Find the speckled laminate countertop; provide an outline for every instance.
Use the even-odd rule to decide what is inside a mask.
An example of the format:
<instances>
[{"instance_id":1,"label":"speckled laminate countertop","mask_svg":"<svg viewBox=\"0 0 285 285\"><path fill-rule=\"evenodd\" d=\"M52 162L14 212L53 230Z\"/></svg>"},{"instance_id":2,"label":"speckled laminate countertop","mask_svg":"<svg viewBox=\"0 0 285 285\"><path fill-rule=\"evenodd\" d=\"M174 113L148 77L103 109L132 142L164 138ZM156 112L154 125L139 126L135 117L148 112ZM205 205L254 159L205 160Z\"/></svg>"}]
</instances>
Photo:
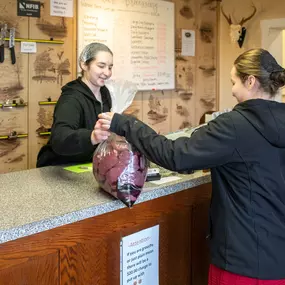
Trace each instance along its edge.
<instances>
[{"instance_id":1,"label":"speckled laminate countertop","mask_svg":"<svg viewBox=\"0 0 285 285\"><path fill-rule=\"evenodd\" d=\"M99 188L93 176L92 172L78 174L67 171L60 167L44 167L46 168L35 169L5 174L0 174L0 244L9 241L37 233L67 224L75 222L126 207L121 201L116 200L101 190ZM210 182L210 174L198 171L190 175L180 175L182 179L162 185L156 185L152 183L147 183L136 204L177 192L203 184Z\"/></svg>"}]
</instances>

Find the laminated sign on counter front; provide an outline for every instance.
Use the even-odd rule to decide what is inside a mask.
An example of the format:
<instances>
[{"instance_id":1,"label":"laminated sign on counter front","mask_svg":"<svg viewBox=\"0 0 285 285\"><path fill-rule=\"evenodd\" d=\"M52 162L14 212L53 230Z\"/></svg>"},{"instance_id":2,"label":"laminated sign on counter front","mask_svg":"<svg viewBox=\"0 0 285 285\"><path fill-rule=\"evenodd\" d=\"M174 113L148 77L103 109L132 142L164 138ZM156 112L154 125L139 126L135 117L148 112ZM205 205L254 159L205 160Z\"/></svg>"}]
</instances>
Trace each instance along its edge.
<instances>
[{"instance_id":1,"label":"laminated sign on counter front","mask_svg":"<svg viewBox=\"0 0 285 285\"><path fill-rule=\"evenodd\" d=\"M159 285L159 225L146 229L128 236L123 237L121 241L121 256L120 254L121 262L121 285Z\"/></svg>"}]
</instances>

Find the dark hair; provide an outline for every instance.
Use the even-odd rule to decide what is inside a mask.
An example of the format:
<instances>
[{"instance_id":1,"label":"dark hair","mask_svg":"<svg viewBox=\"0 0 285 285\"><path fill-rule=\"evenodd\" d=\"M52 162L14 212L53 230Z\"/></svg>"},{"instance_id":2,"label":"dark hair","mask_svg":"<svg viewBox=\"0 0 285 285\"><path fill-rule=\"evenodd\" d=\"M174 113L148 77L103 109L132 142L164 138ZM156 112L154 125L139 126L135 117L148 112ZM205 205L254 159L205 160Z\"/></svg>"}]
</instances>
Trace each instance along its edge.
<instances>
[{"instance_id":1,"label":"dark hair","mask_svg":"<svg viewBox=\"0 0 285 285\"><path fill-rule=\"evenodd\" d=\"M113 57L113 54L111 50L105 45L101 43L93 42L95 43L91 43L86 46L85 47L82 51L79 57L79 64L83 63L82 62L86 65L89 66L92 61L96 59L96 55L100 52L102 51L110 53ZM82 77L84 72L82 70Z\"/></svg>"},{"instance_id":2,"label":"dark hair","mask_svg":"<svg viewBox=\"0 0 285 285\"><path fill-rule=\"evenodd\" d=\"M266 50L260 48L258 49L251 49L247 51L242 54L235 60L234 65L236 69L236 74L241 80L244 83L248 77L248 76L252 75L256 77L259 82L262 89L272 97L276 95L279 89L285 85L285 70L280 66L272 55Z\"/></svg>"}]
</instances>

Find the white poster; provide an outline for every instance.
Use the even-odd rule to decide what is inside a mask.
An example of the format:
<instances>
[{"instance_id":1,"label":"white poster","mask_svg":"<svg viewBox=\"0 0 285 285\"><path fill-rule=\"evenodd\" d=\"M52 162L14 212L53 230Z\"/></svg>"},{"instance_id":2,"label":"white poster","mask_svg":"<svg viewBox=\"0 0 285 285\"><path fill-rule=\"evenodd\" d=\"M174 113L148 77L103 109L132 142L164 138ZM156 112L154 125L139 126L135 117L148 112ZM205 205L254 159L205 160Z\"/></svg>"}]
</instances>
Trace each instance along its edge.
<instances>
[{"instance_id":1,"label":"white poster","mask_svg":"<svg viewBox=\"0 0 285 285\"><path fill-rule=\"evenodd\" d=\"M21 53L36 53L37 51L37 46L36 42L21 42Z\"/></svg>"},{"instance_id":2,"label":"white poster","mask_svg":"<svg viewBox=\"0 0 285 285\"><path fill-rule=\"evenodd\" d=\"M121 247L121 285L159 285L159 225L152 227L133 234L122 238Z\"/></svg>"},{"instance_id":3,"label":"white poster","mask_svg":"<svg viewBox=\"0 0 285 285\"><path fill-rule=\"evenodd\" d=\"M69 17L73 17L73 0L50 0L50 12L51 16Z\"/></svg>"},{"instance_id":4,"label":"white poster","mask_svg":"<svg viewBox=\"0 0 285 285\"><path fill-rule=\"evenodd\" d=\"M114 52L114 63L112 79L117 80L127 80L132 82L137 85L138 90L163 90L175 88L175 59L174 36L175 30L174 19L175 9L174 4L168 1L146 0L148 1L126 0L78 0L77 21L77 49L78 55L87 44L94 42L99 42L107 45Z\"/></svg>"},{"instance_id":5,"label":"white poster","mask_svg":"<svg viewBox=\"0 0 285 285\"><path fill-rule=\"evenodd\" d=\"M181 55L184 56L195 56L195 31L191 30L188 30L182 29L182 48Z\"/></svg>"}]
</instances>

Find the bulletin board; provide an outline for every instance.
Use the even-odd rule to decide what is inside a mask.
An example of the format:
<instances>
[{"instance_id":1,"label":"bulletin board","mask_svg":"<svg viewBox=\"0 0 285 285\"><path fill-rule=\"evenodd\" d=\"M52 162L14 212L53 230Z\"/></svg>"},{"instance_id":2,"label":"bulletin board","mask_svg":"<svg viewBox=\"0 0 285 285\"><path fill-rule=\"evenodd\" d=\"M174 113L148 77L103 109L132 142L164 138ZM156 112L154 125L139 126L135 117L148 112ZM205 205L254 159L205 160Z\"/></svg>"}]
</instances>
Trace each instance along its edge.
<instances>
[{"instance_id":1,"label":"bulletin board","mask_svg":"<svg viewBox=\"0 0 285 285\"><path fill-rule=\"evenodd\" d=\"M175 88L175 68L174 39L175 35L174 24L174 4L166 1L146 0L78 0L78 8L77 27L78 37L77 46L78 56L86 45L92 42L100 42L106 44L112 51L114 55L114 63L112 79L127 80L135 82L139 90L163 90Z\"/></svg>"}]
</instances>

